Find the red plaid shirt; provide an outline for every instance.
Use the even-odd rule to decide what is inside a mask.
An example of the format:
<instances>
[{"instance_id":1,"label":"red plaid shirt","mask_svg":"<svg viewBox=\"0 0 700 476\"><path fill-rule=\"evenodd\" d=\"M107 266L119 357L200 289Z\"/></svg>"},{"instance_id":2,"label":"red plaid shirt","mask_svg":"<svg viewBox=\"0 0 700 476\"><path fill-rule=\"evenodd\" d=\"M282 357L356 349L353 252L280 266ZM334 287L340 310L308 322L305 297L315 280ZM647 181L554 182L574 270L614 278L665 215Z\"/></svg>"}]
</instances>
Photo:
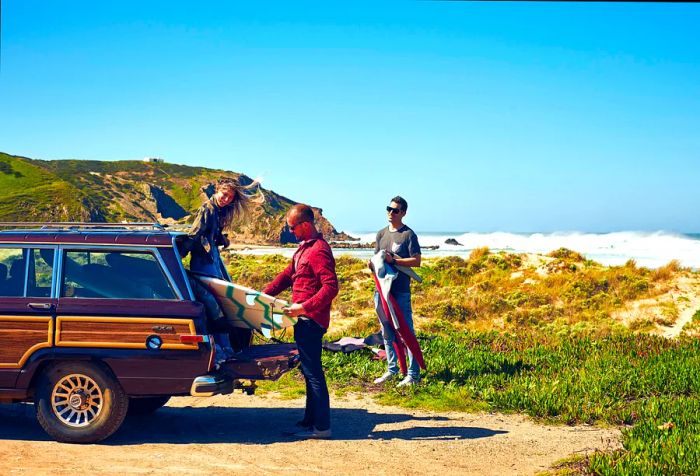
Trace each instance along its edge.
<instances>
[{"instance_id":1,"label":"red plaid shirt","mask_svg":"<svg viewBox=\"0 0 700 476\"><path fill-rule=\"evenodd\" d=\"M291 262L262 292L274 296L292 286L292 301L303 305L306 317L312 319L324 328L329 328L331 303L338 292L338 283L335 268L335 260L328 244L319 233L316 237L302 242L293 257Z\"/></svg>"}]
</instances>

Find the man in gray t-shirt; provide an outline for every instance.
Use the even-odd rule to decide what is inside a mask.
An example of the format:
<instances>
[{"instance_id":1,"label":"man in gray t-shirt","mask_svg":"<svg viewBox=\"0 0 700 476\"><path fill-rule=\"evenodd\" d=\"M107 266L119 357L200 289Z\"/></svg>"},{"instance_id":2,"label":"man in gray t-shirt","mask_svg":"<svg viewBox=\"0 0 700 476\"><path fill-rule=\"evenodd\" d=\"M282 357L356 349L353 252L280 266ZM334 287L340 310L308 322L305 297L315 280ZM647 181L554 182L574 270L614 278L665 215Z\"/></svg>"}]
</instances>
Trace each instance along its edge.
<instances>
[{"instance_id":1,"label":"man in gray t-shirt","mask_svg":"<svg viewBox=\"0 0 700 476\"><path fill-rule=\"evenodd\" d=\"M375 254L381 250L385 252L385 263L408 267L420 267L421 259L420 246L415 232L403 223L403 219L407 211L407 202L402 197L398 196L393 198L387 210L389 225L377 233L375 248ZM375 309L382 325L382 330L387 358L388 370L373 382L380 384L394 377L399 371L398 358L393 348L395 333L383 311L378 293L375 291L374 299ZM403 273L399 272L391 287L391 293L399 305L409 328L413 332L413 325L410 286L410 278ZM409 350L408 374L397 386L409 386L420 381L420 367Z\"/></svg>"},{"instance_id":2,"label":"man in gray t-shirt","mask_svg":"<svg viewBox=\"0 0 700 476\"><path fill-rule=\"evenodd\" d=\"M377 232L375 247L375 254L382 249L394 258L410 258L420 256L421 252L417 236L413 230L403 223L398 229L392 230L390 225ZM391 288L392 294L405 293L410 293L410 278L405 273L399 273L397 277L393 282Z\"/></svg>"}]
</instances>

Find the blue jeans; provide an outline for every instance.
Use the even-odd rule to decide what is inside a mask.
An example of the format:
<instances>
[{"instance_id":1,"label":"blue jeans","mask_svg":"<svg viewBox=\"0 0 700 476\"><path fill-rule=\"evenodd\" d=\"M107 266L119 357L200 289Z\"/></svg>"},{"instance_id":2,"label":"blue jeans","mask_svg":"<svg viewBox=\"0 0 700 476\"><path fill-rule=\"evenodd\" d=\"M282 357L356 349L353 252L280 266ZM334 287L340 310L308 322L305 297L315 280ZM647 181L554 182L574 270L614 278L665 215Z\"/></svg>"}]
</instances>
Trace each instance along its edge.
<instances>
[{"instance_id":1,"label":"blue jeans","mask_svg":"<svg viewBox=\"0 0 700 476\"><path fill-rule=\"evenodd\" d=\"M394 331L389 323L390 316L385 316L381 303L379 293L375 290L374 299L375 309L379 317L381 325L388 365L388 371L394 374L398 373L400 369L398 362L398 357L393 347L393 344L396 338ZM411 293L398 293L393 295L402 312L410 331L415 334L413 326L411 299ZM412 353L407 348L408 358L408 375L417 380L420 380L420 368L418 363L414 358Z\"/></svg>"},{"instance_id":2,"label":"blue jeans","mask_svg":"<svg viewBox=\"0 0 700 476\"><path fill-rule=\"evenodd\" d=\"M327 331L314 321L309 319L299 319L294 326L294 337L299 353L301 370L305 378L306 386L306 406L303 421L314 426L318 430L326 430L330 428L330 408L329 395L324 372L321 364L322 336Z\"/></svg>"}]
</instances>

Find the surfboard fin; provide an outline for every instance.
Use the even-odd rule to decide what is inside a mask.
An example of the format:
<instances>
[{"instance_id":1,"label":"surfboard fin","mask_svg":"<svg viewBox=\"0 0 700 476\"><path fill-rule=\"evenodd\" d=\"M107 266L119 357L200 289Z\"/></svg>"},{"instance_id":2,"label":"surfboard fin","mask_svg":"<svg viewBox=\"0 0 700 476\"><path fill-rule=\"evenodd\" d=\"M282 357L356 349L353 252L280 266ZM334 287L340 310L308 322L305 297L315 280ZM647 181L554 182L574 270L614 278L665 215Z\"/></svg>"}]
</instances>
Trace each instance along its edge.
<instances>
[{"instance_id":1,"label":"surfboard fin","mask_svg":"<svg viewBox=\"0 0 700 476\"><path fill-rule=\"evenodd\" d=\"M260 331L263 335L265 338L270 339L272 336L272 327L265 324L261 324L260 327Z\"/></svg>"},{"instance_id":2,"label":"surfboard fin","mask_svg":"<svg viewBox=\"0 0 700 476\"><path fill-rule=\"evenodd\" d=\"M246 304L249 306L254 306L256 302L257 301L255 301L258 295L259 294L247 293L246 296Z\"/></svg>"}]
</instances>

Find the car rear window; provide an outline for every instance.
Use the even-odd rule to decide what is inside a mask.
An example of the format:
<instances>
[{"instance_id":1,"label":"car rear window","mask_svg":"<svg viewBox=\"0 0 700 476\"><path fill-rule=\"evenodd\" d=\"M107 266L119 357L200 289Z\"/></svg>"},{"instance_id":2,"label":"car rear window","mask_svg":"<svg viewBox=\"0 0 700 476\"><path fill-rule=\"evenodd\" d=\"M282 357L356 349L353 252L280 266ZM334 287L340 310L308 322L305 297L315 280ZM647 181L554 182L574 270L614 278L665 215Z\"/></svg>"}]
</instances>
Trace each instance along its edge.
<instances>
[{"instance_id":1,"label":"car rear window","mask_svg":"<svg viewBox=\"0 0 700 476\"><path fill-rule=\"evenodd\" d=\"M7 297L51 297L54 249L6 248L0 248L0 296Z\"/></svg>"},{"instance_id":2,"label":"car rear window","mask_svg":"<svg viewBox=\"0 0 700 476\"><path fill-rule=\"evenodd\" d=\"M19 248L4 248L0 250L0 295L8 297L20 297L24 296L25 279L26 271L26 258L28 250Z\"/></svg>"},{"instance_id":3,"label":"car rear window","mask_svg":"<svg viewBox=\"0 0 700 476\"><path fill-rule=\"evenodd\" d=\"M159 262L151 252L107 252L103 251L69 250L64 253L64 268L61 292L61 297L124 299L176 299L176 295Z\"/></svg>"}]
</instances>

